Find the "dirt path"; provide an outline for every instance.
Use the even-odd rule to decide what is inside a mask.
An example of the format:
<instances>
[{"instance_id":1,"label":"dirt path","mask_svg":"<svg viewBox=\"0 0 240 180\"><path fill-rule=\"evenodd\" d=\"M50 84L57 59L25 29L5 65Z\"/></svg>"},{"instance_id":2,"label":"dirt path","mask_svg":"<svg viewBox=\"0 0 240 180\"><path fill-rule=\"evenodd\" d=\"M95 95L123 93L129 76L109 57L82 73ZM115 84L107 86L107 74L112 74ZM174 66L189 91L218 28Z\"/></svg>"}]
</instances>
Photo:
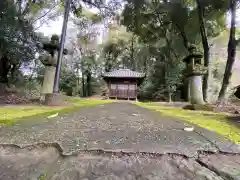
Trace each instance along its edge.
<instances>
[{"instance_id":1,"label":"dirt path","mask_svg":"<svg viewBox=\"0 0 240 180\"><path fill-rule=\"evenodd\" d=\"M36 179L41 175L46 179L74 179L162 179L240 179L240 150L238 146L226 140L222 137L212 132L196 127L194 132L187 132L182 130L185 126L182 121L160 116L158 113L145 109L141 108L129 103L119 102L86 109L67 115L56 117L50 120L46 119L23 124L16 125L8 128L1 129L0 136L0 180L17 179L23 180L30 179Z\"/></svg>"}]
</instances>

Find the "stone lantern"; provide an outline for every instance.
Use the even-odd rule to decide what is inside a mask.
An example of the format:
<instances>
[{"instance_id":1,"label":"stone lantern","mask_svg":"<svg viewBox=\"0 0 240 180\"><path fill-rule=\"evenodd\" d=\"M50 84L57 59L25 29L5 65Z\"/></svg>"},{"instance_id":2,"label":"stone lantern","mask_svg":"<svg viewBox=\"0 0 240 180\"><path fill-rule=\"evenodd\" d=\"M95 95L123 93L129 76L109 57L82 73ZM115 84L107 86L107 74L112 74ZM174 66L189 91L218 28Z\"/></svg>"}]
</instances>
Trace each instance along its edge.
<instances>
[{"instance_id":1,"label":"stone lantern","mask_svg":"<svg viewBox=\"0 0 240 180\"><path fill-rule=\"evenodd\" d=\"M197 52L197 48L193 45L192 44L189 48L189 50L190 54L185 58L183 60L186 64L185 75L188 80L188 94L189 100L191 104L204 104L202 86L202 78L205 73L207 73L207 69L204 66L202 60L203 56L201 53Z\"/></svg>"},{"instance_id":2,"label":"stone lantern","mask_svg":"<svg viewBox=\"0 0 240 180\"><path fill-rule=\"evenodd\" d=\"M51 40L50 42L43 43L43 47L44 51L40 56L39 58L45 67L44 78L44 79L41 90L41 99L45 98L45 95L51 93L53 93L53 89L54 81L56 70L57 61L57 57L59 49L59 37L56 35L52 35ZM67 54L67 50L65 48L63 54L65 55Z\"/></svg>"}]
</instances>

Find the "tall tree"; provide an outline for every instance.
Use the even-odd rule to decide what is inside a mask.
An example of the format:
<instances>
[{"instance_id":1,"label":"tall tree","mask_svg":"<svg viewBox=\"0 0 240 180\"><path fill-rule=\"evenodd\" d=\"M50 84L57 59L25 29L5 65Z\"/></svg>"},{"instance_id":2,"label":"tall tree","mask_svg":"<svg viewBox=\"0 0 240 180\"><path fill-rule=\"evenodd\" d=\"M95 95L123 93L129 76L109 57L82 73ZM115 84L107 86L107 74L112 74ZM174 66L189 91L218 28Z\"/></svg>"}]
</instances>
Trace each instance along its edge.
<instances>
[{"instance_id":1,"label":"tall tree","mask_svg":"<svg viewBox=\"0 0 240 180\"><path fill-rule=\"evenodd\" d=\"M20 67L22 63L28 63L34 58L37 47L36 38L34 33L32 24L27 21L23 13L19 11L16 4L12 1L1 1L0 6L0 11L1 15L0 22L5 25L0 27L0 59L1 57L0 66L0 71L1 91L3 91L8 83L8 75L11 70L12 76L16 70Z\"/></svg>"},{"instance_id":2,"label":"tall tree","mask_svg":"<svg viewBox=\"0 0 240 180\"><path fill-rule=\"evenodd\" d=\"M230 3L231 20L231 24L229 37L228 48L228 54L227 61L226 65L223 79L221 89L219 93L218 99L219 103L223 103L225 100L227 89L228 86L232 75L232 71L233 65L235 61L236 55L236 48L237 44L236 37L236 19L237 15L236 11L237 7L237 1L235 0L231 0Z\"/></svg>"},{"instance_id":3,"label":"tall tree","mask_svg":"<svg viewBox=\"0 0 240 180\"><path fill-rule=\"evenodd\" d=\"M203 82L203 97L204 101L207 101L208 87L209 80L210 76L210 66L209 62L210 56L210 49L207 35L205 26L204 17L204 8L202 2L201 4L201 0L196 0L198 15L199 21L199 25L202 42L202 44L204 52L204 65L208 70L206 75L204 75Z\"/></svg>"},{"instance_id":4,"label":"tall tree","mask_svg":"<svg viewBox=\"0 0 240 180\"><path fill-rule=\"evenodd\" d=\"M78 79L77 81L79 82L79 74L81 73L82 96L91 96L92 92L92 82L97 71L97 53L98 44L97 39L99 32L99 23L101 22L101 18L102 17L97 14L90 11L88 10L90 9L85 8L84 10L83 8L81 14L78 14L77 18L74 21L77 33L76 37L72 38L72 43L74 47L74 53L75 55L73 64L75 64L74 66L77 72ZM79 83L78 84L77 82L78 86L79 88Z\"/></svg>"}]
</instances>

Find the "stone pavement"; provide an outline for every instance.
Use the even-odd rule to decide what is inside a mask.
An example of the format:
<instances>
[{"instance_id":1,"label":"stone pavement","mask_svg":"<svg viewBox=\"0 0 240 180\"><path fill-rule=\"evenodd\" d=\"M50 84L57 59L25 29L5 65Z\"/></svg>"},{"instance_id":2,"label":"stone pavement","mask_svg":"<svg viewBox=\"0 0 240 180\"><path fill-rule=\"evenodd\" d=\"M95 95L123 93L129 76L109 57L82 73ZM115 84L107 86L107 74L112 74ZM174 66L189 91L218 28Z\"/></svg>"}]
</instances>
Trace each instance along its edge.
<instances>
[{"instance_id":1,"label":"stone pavement","mask_svg":"<svg viewBox=\"0 0 240 180\"><path fill-rule=\"evenodd\" d=\"M125 179L163 179L178 180L197 179L240 179L240 150L239 146L214 133L198 127L192 132L187 132L182 129L186 126L183 121L162 116L156 112L136 106L127 102L119 102L110 104L102 105L49 119L31 121L5 128L0 129L0 180L4 180L17 179L21 180L32 179L42 179L65 180L69 179L73 180L82 179Z\"/></svg>"}]
</instances>

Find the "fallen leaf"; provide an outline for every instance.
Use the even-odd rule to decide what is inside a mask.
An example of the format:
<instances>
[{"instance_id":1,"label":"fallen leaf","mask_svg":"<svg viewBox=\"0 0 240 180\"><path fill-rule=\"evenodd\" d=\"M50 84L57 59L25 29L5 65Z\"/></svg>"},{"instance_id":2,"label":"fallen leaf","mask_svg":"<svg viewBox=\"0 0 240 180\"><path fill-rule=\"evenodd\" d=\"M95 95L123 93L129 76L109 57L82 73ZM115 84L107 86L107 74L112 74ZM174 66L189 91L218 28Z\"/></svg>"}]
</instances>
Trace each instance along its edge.
<instances>
[{"instance_id":1,"label":"fallen leaf","mask_svg":"<svg viewBox=\"0 0 240 180\"><path fill-rule=\"evenodd\" d=\"M184 131L191 132L194 130L194 127L186 127L185 126Z\"/></svg>"},{"instance_id":2,"label":"fallen leaf","mask_svg":"<svg viewBox=\"0 0 240 180\"><path fill-rule=\"evenodd\" d=\"M95 144L95 145L99 143L96 141L94 141L93 144Z\"/></svg>"},{"instance_id":3,"label":"fallen leaf","mask_svg":"<svg viewBox=\"0 0 240 180\"><path fill-rule=\"evenodd\" d=\"M51 115L46 118L52 118L58 116L58 113Z\"/></svg>"}]
</instances>

